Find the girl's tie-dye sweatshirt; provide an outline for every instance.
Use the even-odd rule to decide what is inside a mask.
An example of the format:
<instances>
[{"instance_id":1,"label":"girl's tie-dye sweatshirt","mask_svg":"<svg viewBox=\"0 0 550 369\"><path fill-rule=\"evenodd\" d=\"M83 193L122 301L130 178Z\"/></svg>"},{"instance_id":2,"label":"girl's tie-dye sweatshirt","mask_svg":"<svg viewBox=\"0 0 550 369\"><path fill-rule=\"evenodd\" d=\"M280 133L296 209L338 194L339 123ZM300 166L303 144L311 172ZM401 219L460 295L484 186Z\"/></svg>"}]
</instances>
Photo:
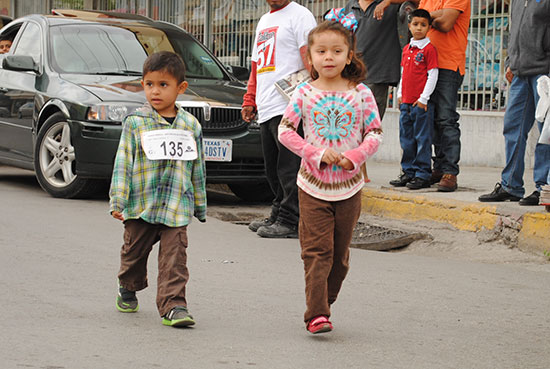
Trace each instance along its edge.
<instances>
[{"instance_id":1,"label":"girl's tie-dye sweatshirt","mask_svg":"<svg viewBox=\"0 0 550 369\"><path fill-rule=\"evenodd\" d=\"M373 155L377 150L382 138L381 125L376 103L373 94L363 83L348 91L327 91L318 89L305 82L296 89L280 123L278 133L280 142L303 159L297 178L297 185L311 196L328 201L337 201L349 198L361 190L364 182L360 166L368 157ZM327 148L331 148L337 152L341 153L354 164L354 168L348 171L337 165L328 165L320 161ZM304 133L303 139L296 131L302 121Z\"/></svg>"}]
</instances>

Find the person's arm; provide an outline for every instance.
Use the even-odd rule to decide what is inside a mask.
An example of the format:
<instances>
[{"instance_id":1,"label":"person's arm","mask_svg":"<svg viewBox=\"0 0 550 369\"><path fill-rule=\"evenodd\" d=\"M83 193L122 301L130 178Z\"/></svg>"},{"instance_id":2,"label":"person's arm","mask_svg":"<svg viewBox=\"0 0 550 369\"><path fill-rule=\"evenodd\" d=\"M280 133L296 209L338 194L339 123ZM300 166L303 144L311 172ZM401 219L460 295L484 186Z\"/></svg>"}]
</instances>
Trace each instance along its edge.
<instances>
[{"instance_id":1,"label":"person's arm","mask_svg":"<svg viewBox=\"0 0 550 369\"><path fill-rule=\"evenodd\" d=\"M249 122L255 117L257 107L255 101L256 92L257 76L257 63L252 61L251 66L251 70L247 85L247 91L243 97L243 101L241 114L244 121Z\"/></svg>"},{"instance_id":2,"label":"person's arm","mask_svg":"<svg viewBox=\"0 0 550 369\"><path fill-rule=\"evenodd\" d=\"M113 168L113 171L109 193L110 201L110 212L113 217L120 220L124 220L122 213L126 207L129 194L129 184L131 180L134 157L135 145L131 128L132 116L125 118L122 124L123 126Z\"/></svg>"},{"instance_id":3,"label":"person's arm","mask_svg":"<svg viewBox=\"0 0 550 369\"><path fill-rule=\"evenodd\" d=\"M191 181L193 185L194 195L194 216L201 222L206 222L206 180L205 157L203 147L203 140L202 133L199 128L198 137L195 137L197 148L198 157L193 162Z\"/></svg>"},{"instance_id":4,"label":"person's arm","mask_svg":"<svg viewBox=\"0 0 550 369\"><path fill-rule=\"evenodd\" d=\"M342 153L344 157L352 163L353 167L344 167L344 169L351 170L365 162L367 158L373 155L377 150L381 141L383 136L381 127L381 123L376 102L372 93L369 89L362 92L364 94L362 110L363 122L363 141L358 147Z\"/></svg>"},{"instance_id":5,"label":"person's arm","mask_svg":"<svg viewBox=\"0 0 550 369\"><path fill-rule=\"evenodd\" d=\"M401 67L401 76L400 80L398 84L397 91L396 95L398 100L398 105L400 105L402 100L401 101L402 95L402 90L403 72L403 67Z\"/></svg>"},{"instance_id":6,"label":"person's arm","mask_svg":"<svg viewBox=\"0 0 550 369\"><path fill-rule=\"evenodd\" d=\"M298 156L309 162L315 167L319 169L321 166L323 156L325 149L316 147L309 143L297 133L297 130L302 118L301 114L303 102L301 92L298 87L294 92L282 118L278 128L278 137L280 142L291 151Z\"/></svg>"},{"instance_id":7,"label":"person's arm","mask_svg":"<svg viewBox=\"0 0 550 369\"><path fill-rule=\"evenodd\" d=\"M377 20L381 20L386 9L389 5L394 4L401 4L407 1L412 1L410 0L385 0L376 6L374 12L373 17L377 19ZM413 3L417 6L418 6L419 0L412 0Z\"/></svg>"},{"instance_id":8,"label":"person's arm","mask_svg":"<svg viewBox=\"0 0 550 369\"><path fill-rule=\"evenodd\" d=\"M432 11L430 14L433 18L432 22L431 27L441 32L446 33L452 30L461 12L460 10L448 8Z\"/></svg>"},{"instance_id":9,"label":"person's arm","mask_svg":"<svg viewBox=\"0 0 550 369\"><path fill-rule=\"evenodd\" d=\"M420 97L418 99L413 105L417 105L427 111L427 104L429 99L431 95L435 89L437 83L438 73L438 68L435 68L428 70L428 75L426 83Z\"/></svg>"}]
</instances>

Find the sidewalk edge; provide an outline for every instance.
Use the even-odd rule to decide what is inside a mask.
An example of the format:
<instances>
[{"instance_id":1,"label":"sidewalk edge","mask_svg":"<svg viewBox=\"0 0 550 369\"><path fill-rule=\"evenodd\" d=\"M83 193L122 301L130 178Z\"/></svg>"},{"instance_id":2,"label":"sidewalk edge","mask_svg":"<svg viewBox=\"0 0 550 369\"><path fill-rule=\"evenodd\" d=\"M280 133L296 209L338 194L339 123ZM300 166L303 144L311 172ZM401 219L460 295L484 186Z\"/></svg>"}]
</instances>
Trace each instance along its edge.
<instances>
[{"instance_id":1,"label":"sidewalk edge","mask_svg":"<svg viewBox=\"0 0 550 369\"><path fill-rule=\"evenodd\" d=\"M421 220L426 220L449 224L458 230L475 232L485 229L499 233L506 229L514 228L517 232L518 247L523 250L540 254L550 251L550 214L538 213L527 213L521 216L499 213L497 206L484 203L475 203L446 199L433 200L423 195L415 194L407 194L389 189L382 190L365 187L362 191L362 211L371 215L416 221Z\"/></svg>"}]
</instances>

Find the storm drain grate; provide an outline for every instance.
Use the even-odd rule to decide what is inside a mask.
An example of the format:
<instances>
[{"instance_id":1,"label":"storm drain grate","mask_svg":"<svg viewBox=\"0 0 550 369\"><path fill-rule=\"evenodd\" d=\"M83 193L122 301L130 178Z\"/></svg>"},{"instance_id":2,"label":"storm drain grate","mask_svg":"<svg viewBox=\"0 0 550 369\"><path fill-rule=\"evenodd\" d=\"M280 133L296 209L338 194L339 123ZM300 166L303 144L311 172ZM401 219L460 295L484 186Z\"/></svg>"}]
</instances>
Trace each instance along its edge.
<instances>
[{"instance_id":1,"label":"storm drain grate","mask_svg":"<svg viewBox=\"0 0 550 369\"><path fill-rule=\"evenodd\" d=\"M351 247L369 250L383 251L403 247L408 245L414 241L426 238L428 235L421 233L411 233L400 230L392 229L376 225L371 225L359 222L354 229L351 243Z\"/></svg>"}]
</instances>

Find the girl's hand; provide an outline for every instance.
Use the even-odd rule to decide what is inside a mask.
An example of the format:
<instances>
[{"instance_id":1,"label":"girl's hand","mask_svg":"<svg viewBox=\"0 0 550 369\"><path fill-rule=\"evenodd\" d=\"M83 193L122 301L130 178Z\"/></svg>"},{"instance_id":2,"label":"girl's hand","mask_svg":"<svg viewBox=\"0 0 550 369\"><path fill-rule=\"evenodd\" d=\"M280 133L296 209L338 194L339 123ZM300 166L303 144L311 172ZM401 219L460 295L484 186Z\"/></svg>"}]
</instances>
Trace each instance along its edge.
<instances>
[{"instance_id":1,"label":"girl's hand","mask_svg":"<svg viewBox=\"0 0 550 369\"><path fill-rule=\"evenodd\" d=\"M111 215L114 216L112 217L121 221L124 221L124 217L123 217L122 213L121 213L117 211L113 211L112 213L111 211Z\"/></svg>"},{"instance_id":2,"label":"girl's hand","mask_svg":"<svg viewBox=\"0 0 550 369\"><path fill-rule=\"evenodd\" d=\"M348 159L342 155L340 160L337 164L341 167L346 170L350 170L354 169L354 164Z\"/></svg>"},{"instance_id":3,"label":"girl's hand","mask_svg":"<svg viewBox=\"0 0 550 369\"><path fill-rule=\"evenodd\" d=\"M413 107L416 107L417 106L425 110L426 112L427 110L427 105L424 104L418 100L413 104Z\"/></svg>"},{"instance_id":4,"label":"girl's hand","mask_svg":"<svg viewBox=\"0 0 550 369\"><path fill-rule=\"evenodd\" d=\"M338 164L341 159L339 154L331 148L327 148L323 154L321 161L329 165L336 164Z\"/></svg>"}]
</instances>

